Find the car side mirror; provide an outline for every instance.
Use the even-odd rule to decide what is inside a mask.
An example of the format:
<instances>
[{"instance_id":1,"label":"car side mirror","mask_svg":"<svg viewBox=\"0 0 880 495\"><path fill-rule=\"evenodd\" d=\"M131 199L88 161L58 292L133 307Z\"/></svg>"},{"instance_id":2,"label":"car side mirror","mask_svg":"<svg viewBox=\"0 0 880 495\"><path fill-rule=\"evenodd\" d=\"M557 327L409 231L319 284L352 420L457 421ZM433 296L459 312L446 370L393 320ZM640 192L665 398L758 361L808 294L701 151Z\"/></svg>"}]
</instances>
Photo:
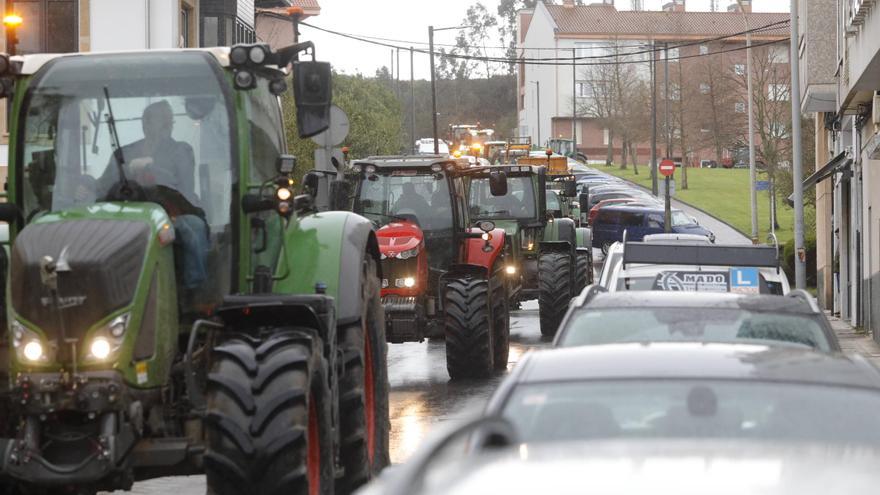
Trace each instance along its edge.
<instances>
[{"instance_id":1,"label":"car side mirror","mask_svg":"<svg viewBox=\"0 0 880 495\"><path fill-rule=\"evenodd\" d=\"M562 182L563 186L561 194L566 197L576 197L578 193L577 192L577 183L571 180L567 180Z\"/></svg>"},{"instance_id":2,"label":"car side mirror","mask_svg":"<svg viewBox=\"0 0 880 495\"><path fill-rule=\"evenodd\" d=\"M293 88L297 111L297 125L300 138L307 138L318 134L329 128L330 122L331 94L332 96L331 84L332 76L330 63L326 62L306 61L298 61L293 63Z\"/></svg>"},{"instance_id":3,"label":"car side mirror","mask_svg":"<svg viewBox=\"0 0 880 495\"><path fill-rule=\"evenodd\" d=\"M0 203L0 220L11 225L15 225L19 227L23 226L24 222L23 214L18 206L12 203Z\"/></svg>"},{"instance_id":4,"label":"car side mirror","mask_svg":"<svg viewBox=\"0 0 880 495\"><path fill-rule=\"evenodd\" d=\"M492 196L505 196L508 191L508 186L506 173L502 171L492 171L489 175L490 192Z\"/></svg>"},{"instance_id":5,"label":"car side mirror","mask_svg":"<svg viewBox=\"0 0 880 495\"><path fill-rule=\"evenodd\" d=\"M589 204L589 193L581 193L578 198L579 202L579 207L582 213L587 212L590 210Z\"/></svg>"},{"instance_id":6,"label":"car side mirror","mask_svg":"<svg viewBox=\"0 0 880 495\"><path fill-rule=\"evenodd\" d=\"M330 181L330 206L332 210L349 210L349 203L351 196L351 185L348 181L340 180Z\"/></svg>"}]
</instances>

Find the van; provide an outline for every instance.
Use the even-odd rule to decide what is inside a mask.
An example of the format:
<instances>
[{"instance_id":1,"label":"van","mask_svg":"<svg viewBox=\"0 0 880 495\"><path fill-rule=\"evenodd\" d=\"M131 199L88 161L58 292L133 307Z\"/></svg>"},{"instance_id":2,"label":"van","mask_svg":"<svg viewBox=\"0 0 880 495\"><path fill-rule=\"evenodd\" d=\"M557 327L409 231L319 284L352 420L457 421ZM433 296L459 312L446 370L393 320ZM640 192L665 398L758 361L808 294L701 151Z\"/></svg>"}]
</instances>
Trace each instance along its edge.
<instances>
[{"instance_id":1,"label":"van","mask_svg":"<svg viewBox=\"0 0 880 495\"><path fill-rule=\"evenodd\" d=\"M645 235L665 233L664 209L660 206L647 206L609 205L600 209L592 224L593 232L593 247L600 248L605 254L612 243L622 241L625 231L627 241L642 241ZM674 208L671 212L673 233L694 234L708 237L713 243L715 237L713 233L700 225L696 220L680 210Z\"/></svg>"}]
</instances>

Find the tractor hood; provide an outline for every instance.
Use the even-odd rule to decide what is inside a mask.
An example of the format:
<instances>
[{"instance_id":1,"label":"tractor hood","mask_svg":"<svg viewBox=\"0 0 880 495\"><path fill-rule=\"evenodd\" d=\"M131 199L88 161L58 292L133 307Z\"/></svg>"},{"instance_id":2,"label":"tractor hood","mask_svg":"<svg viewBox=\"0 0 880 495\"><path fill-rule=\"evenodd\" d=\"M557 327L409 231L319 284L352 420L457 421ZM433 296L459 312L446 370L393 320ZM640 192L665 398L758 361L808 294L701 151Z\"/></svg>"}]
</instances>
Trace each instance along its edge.
<instances>
[{"instance_id":1,"label":"tractor hood","mask_svg":"<svg viewBox=\"0 0 880 495\"><path fill-rule=\"evenodd\" d=\"M418 248L422 243L424 239L424 235L421 229L417 224L407 221L400 221L387 224L377 230L376 234L381 254L390 258L396 257L398 254Z\"/></svg>"},{"instance_id":2,"label":"tractor hood","mask_svg":"<svg viewBox=\"0 0 880 495\"><path fill-rule=\"evenodd\" d=\"M131 304L137 289L147 250L156 230L152 223L160 219L155 206L131 204L123 207L110 204L90 206L87 210L47 214L23 229L16 238L12 248L10 273L11 307L18 318L40 329L49 340L60 339L60 322L63 318L66 337L82 339L90 328L102 319ZM53 295L49 285L44 279L42 266L44 257L50 257L57 267L57 301Z\"/></svg>"}]
</instances>

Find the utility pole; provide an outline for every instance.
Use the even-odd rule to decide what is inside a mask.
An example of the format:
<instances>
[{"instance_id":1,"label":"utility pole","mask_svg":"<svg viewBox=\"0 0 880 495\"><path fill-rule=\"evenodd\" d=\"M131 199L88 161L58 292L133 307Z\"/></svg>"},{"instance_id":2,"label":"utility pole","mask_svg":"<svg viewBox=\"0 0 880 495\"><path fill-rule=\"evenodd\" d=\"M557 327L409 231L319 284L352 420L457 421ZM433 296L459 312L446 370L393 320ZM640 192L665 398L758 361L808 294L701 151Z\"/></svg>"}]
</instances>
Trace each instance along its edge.
<instances>
[{"instance_id":1,"label":"utility pole","mask_svg":"<svg viewBox=\"0 0 880 495\"><path fill-rule=\"evenodd\" d=\"M651 118L652 122L651 133L651 162L650 167L652 179L652 194L656 197L658 193L657 146L657 101L656 60L655 43L652 39L651 48L650 74L651 76Z\"/></svg>"},{"instance_id":2,"label":"utility pole","mask_svg":"<svg viewBox=\"0 0 880 495\"><path fill-rule=\"evenodd\" d=\"M396 63L397 67L396 82L396 89L398 100L399 100L401 96L400 79L400 49L399 46L396 50Z\"/></svg>"},{"instance_id":3,"label":"utility pole","mask_svg":"<svg viewBox=\"0 0 880 495\"><path fill-rule=\"evenodd\" d=\"M541 122L540 99L540 81L533 81L536 85L537 114L537 119L536 117L537 125L537 140L540 147L541 142L542 144L541 137L541 128L540 126Z\"/></svg>"},{"instance_id":4,"label":"utility pole","mask_svg":"<svg viewBox=\"0 0 880 495\"><path fill-rule=\"evenodd\" d=\"M665 157L671 159L671 141L670 122L669 99L669 87L668 42L664 43L664 101L665 107L664 111L665 125L665 141L666 148Z\"/></svg>"},{"instance_id":5,"label":"utility pole","mask_svg":"<svg viewBox=\"0 0 880 495\"><path fill-rule=\"evenodd\" d=\"M413 152L416 152L416 126L415 119L416 117L414 91L414 51L412 45L409 50L410 52L410 65L411 71L410 78L411 100L411 145Z\"/></svg>"},{"instance_id":6,"label":"utility pole","mask_svg":"<svg viewBox=\"0 0 880 495\"><path fill-rule=\"evenodd\" d=\"M434 27L429 25L429 48L430 60L431 82L432 104L432 118L433 130L434 154L439 154L439 146L438 125L437 116L436 97L435 74L434 49Z\"/></svg>"},{"instance_id":7,"label":"utility pole","mask_svg":"<svg viewBox=\"0 0 880 495\"><path fill-rule=\"evenodd\" d=\"M790 60L791 82L790 94L792 126L793 176L793 197L795 213L794 225L795 257L795 273L796 289L806 289L806 274L804 240L804 217L801 136L799 66L799 59L798 42L799 38L798 19L798 0L791 0L791 13Z\"/></svg>"},{"instance_id":8,"label":"utility pole","mask_svg":"<svg viewBox=\"0 0 880 495\"><path fill-rule=\"evenodd\" d=\"M577 158L577 137L576 130L577 108L577 104L576 83L577 79L576 70L576 49L572 47L572 71L573 69L572 86L572 130L573 152Z\"/></svg>"},{"instance_id":9,"label":"utility pole","mask_svg":"<svg viewBox=\"0 0 880 495\"><path fill-rule=\"evenodd\" d=\"M753 91L751 65L751 35L749 27L748 15L743 8L741 0L736 0L744 19L746 34L746 63L748 103L747 102L748 120L749 164L749 179L751 214L751 239L753 244L758 244L758 224L757 201L756 178L755 141L754 123L753 100Z\"/></svg>"}]
</instances>

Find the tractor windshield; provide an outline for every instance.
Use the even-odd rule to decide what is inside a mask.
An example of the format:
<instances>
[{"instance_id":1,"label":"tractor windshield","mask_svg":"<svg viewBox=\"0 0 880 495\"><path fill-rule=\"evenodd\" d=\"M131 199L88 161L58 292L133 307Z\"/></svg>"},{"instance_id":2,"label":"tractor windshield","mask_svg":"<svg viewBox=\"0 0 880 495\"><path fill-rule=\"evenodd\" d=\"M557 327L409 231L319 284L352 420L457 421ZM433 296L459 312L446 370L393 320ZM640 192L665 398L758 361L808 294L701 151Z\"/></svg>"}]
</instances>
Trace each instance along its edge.
<instances>
[{"instance_id":1,"label":"tractor windshield","mask_svg":"<svg viewBox=\"0 0 880 495\"><path fill-rule=\"evenodd\" d=\"M151 54L131 54L79 57L62 57L48 63L34 78L24 102L18 156L24 213L28 221L43 212L57 211L105 200L112 188L120 182L120 165L127 179L146 188L164 186L168 193L161 203L172 216L181 212L199 212L213 229L222 230L229 223L233 176L228 104L221 88L222 74L207 53L157 53Z\"/></svg>"},{"instance_id":2,"label":"tractor windshield","mask_svg":"<svg viewBox=\"0 0 880 495\"><path fill-rule=\"evenodd\" d=\"M534 219L536 215L536 193L531 176L508 177L508 193L504 196L492 196L490 190L489 177L477 177L472 180L470 190L471 217L475 219Z\"/></svg>"},{"instance_id":3,"label":"tractor windshield","mask_svg":"<svg viewBox=\"0 0 880 495\"><path fill-rule=\"evenodd\" d=\"M399 170L384 174L375 174L362 180L359 190L359 195L354 211L374 221L378 225L383 225L393 221L405 219L415 222L426 234L435 231L447 231L452 229L452 208L448 186L445 179L438 179L432 174L417 174L412 171Z\"/></svg>"}]
</instances>

